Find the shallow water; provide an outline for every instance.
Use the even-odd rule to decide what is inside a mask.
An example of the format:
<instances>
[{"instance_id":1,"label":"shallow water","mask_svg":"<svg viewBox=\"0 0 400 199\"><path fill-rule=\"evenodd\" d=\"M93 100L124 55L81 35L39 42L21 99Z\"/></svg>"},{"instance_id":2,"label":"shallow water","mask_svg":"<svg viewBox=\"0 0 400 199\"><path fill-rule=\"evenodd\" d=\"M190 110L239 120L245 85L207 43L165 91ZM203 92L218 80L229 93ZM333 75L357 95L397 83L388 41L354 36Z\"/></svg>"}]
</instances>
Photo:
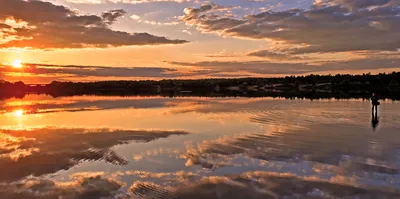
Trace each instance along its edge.
<instances>
[{"instance_id":1,"label":"shallow water","mask_svg":"<svg viewBox=\"0 0 400 199\"><path fill-rule=\"evenodd\" d=\"M290 100L275 98L207 98L117 97L83 96L55 98L43 95L29 95L21 99L9 99L0 102L0 198L107 198L326 198L399 198L400 184L400 134L400 103L395 101L382 101L379 112L379 122L373 128L370 102L359 100Z\"/></svg>"}]
</instances>

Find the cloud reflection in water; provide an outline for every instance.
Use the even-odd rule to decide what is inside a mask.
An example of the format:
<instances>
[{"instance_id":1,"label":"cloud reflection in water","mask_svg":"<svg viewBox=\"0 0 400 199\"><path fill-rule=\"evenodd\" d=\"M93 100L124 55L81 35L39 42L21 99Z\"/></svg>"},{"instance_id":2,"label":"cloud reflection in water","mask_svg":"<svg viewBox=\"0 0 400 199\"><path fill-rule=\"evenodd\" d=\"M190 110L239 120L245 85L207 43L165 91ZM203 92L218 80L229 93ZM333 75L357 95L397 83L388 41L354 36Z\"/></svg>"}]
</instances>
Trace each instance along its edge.
<instances>
[{"instance_id":1,"label":"cloud reflection in water","mask_svg":"<svg viewBox=\"0 0 400 199\"><path fill-rule=\"evenodd\" d=\"M267 98L206 98L116 97L82 96L59 98L29 96L25 99L13 99L0 102L0 106L8 113L0 115L2 119L15 118L14 110L24 110L23 119L24 124L19 131L14 128L12 121L3 120L4 127L1 136L0 181L10 181L9 185L1 184L0 190L7 190L7 198L51 198L58 194L70 199L95 197L116 198L240 198L291 198L295 197L360 198L371 197L398 198L395 192L400 183L397 161L400 143L396 138L399 124L397 109L398 103L383 102L381 108L381 128L376 132L371 131L369 124L370 116L369 102L357 100L287 100ZM73 174L84 171L101 171L104 173L77 178ZM31 129L37 125L67 127ZM148 129L140 131L113 129L139 129ZM91 129L102 125L108 128L102 129ZM9 172L17 167L19 172ZM174 131L170 129L181 129L184 131ZM167 138L152 142L159 138Z\"/></svg>"},{"instance_id":2,"label":"cloud reflection in water","mask_svg":"<svg viewBox=\"0 0 400 199\"><path fill-rule=\"evenodd\" d=\"M0 154L0 181L10 181L19 179L30 175L39 176L43 174L53 173L59 170L70 168L83 160L97 161L102 160L117 165L126 165L128 161L113 151L110 147L131 141L142 142L149 142L161 138L165 138L172 135L183 135L187 133L180 131L151 131L100 129L73 129L51 128L42 128L44 129L21 130L2 130Z\"/></svg>"}]
</instances>

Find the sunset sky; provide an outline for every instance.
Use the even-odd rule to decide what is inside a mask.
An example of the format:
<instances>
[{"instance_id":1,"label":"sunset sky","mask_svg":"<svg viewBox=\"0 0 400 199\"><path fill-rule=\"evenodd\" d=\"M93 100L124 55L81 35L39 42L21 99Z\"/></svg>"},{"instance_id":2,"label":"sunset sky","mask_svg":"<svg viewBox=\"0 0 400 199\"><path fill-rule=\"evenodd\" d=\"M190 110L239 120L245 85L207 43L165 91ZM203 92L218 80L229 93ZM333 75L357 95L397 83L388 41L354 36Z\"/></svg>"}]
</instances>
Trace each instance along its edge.
<instances>
[{"instance_id":1,"label":"sunset sky","mask_svg":"<svg viewBox=\"0 0 400 199\"><path fill-rule=\"evenodd\" d=\"M199 0L12 0L0 0L0 78L9 81L23 81L29 83L47 83L54 80L63 81L82 81L135 79L246 77L268 77L289 75L382 72L400 71L400 0L217 0L213 1Z\"/></svg>"}]
</instances>

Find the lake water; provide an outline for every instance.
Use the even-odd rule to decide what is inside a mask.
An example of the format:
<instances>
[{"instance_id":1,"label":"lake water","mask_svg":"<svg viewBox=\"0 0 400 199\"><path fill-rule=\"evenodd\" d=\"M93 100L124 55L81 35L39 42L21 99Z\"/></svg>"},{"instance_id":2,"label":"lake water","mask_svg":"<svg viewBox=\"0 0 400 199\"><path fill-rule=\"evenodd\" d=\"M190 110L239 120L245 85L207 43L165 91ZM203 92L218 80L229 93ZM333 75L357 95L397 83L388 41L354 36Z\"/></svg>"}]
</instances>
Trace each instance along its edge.
<instances>
[{"instance_id":1,"label":"lake water","mask_svg":"<svg viewBox=\"0 0 400 199\"><path fill-rule=\"evenodd\" d=\"M400 103L395 101L382 101L378 111L379 123L372 120L370 101L359 100L290 100L275 98L214 98L186 97L182 98L81 96L53 98L45 95L28 95L21 99L7 99L0 102L0 198L58 198L62 199L87 198L243 198L400 198Z\"/></svg>"}]
</instances>

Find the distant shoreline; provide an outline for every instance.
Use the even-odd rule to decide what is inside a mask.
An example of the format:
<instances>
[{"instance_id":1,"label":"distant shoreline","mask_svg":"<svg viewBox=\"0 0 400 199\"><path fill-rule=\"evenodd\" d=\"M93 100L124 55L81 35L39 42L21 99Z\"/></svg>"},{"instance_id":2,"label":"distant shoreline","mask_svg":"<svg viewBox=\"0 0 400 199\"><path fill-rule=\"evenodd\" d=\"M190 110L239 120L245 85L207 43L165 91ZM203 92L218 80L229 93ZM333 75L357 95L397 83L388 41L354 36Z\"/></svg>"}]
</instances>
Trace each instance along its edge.
<instances>
[{"instance_id":1,"label":"distant shoreline","mask_svg":"<svg viewBox=\"0 0 400 199\"><path fill-rule=\"evenodd\" d=\"M400 72L395 72L388 74L382 74L372 75L368 74L358 75L325 75L291 76L280 78L251 78L229 79L210 79L188 80L163 80L157 81L151 80L129 81L117 81L79 82L59 82L55 81L49 84L35 85L31 85L20 82L12 82L0 81L0 99L4 99L12 97L20 97L30 93L46 94L56 97L63 96L86 95L132 96L162 96L166 97L183 96L226 97L277 97L290 98L323 99L331 98L336 99L347 99L356 98L369 99L372 93L377 93L381 99L385 99L400 100Z\"/></svg>"}]
</instances>

